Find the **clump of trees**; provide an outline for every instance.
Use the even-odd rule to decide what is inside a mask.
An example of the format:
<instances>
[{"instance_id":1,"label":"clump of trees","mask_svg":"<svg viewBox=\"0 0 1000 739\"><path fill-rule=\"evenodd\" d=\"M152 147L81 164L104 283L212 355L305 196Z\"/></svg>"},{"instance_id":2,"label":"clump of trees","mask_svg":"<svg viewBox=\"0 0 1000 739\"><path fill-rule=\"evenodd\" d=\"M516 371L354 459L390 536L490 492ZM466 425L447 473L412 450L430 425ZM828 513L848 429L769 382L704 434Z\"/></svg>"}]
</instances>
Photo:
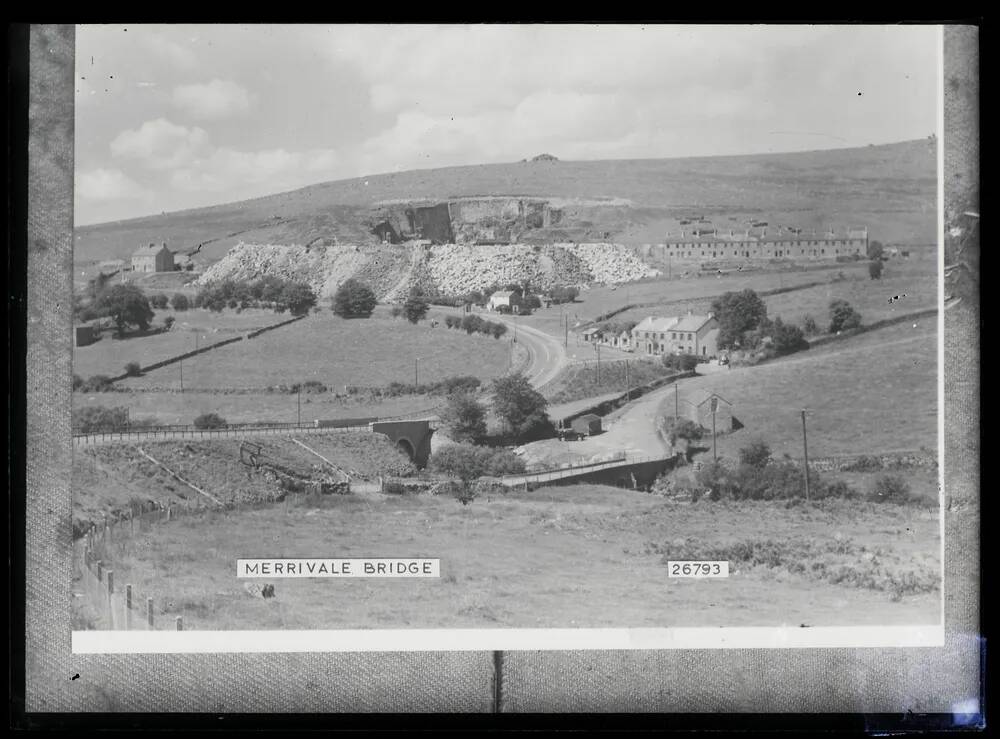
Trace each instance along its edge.
<instances>
[{"instance_id":1,"label":"clump of trees","mask_svg":"<svg viewBox=\"0 0 1000 739\"><path fill-rule=\"evenodd\" d=\"M767 316L766 305L753 289L746 289L738 292L728 291L713 301L711 309L719 325L718 347L728 349L740 343L744 333L758 329Z\"/></svg>"},{"instance_id":2,"label":"clump of trees","mask_svg":"<svg viewBox=\"0 0 1000 739\"><path fill-rule=\"evenodd\" d=\"M294 316L306 315L316 303L316 296L308 284L273 276L268 276L252 281L227 279L202 288L196 295L194 302L195 308L205 308L219 313L226 308L241 310L253 307L269 307L278 313L290 312ZM176 302L180 293L173 297Z\"/></svg>"},{"instance_id":3,"label":"clump of trees","mask_svg":"<svg viewBox=\"0 0 1000 739\"><path fill-rule=\"evenodd\" d=\"M159 309L163 309L167 308L169 302L167 296L161 293L157 293L150 297L150 303L153 308Z\"/></svg>"},{"instance_id":4,"label":"clump of trees","mask_svg":"<svg viewBox=\"0 0 1000 739\"><path fill-rule=\"evenodd\" d=\"M867 253L867 257L871 260L881 260L884 253L884 248L881 242L874 240L868 242Z\"/></svg>"},{"instance_id":5,"label":"clump of trees","mask_svg":"<svg viewBox=\"0 0 1000 739\"><path fill-rule=\"evenodd\" d=\"M840 299L836 299L830 302L829 309L830 320L829 333L835 333L846 330L857 328L861 325L861 315L846 300Z\"/></svg>"},{"instance_id":6,"label":"clump of trees","mask_svg":"<svg viewBox=\"0 0 1000 739\"><path fill-rule=\"evenodd\" d=\"M527 377L522 373L515 373L495 379L492 384L492 407L494 412L505 424L512 435L520 441L550 435L552 431L552 426L546 412L548 401L530 383Z\"/></svg>"},{"instance_id":7,"label":"clump of trees","mask_svg":"<svg viewBox=\"0 0 1000 739\"><path fill-rule=\"evenodd\" d=\"M571 303L575 301L579 295L579 288L572 286L558 286L553 288L549 293L550 300L555 304Z\"/></svg>"},{"instance_id":8,"label":"clump of trees","mask_svg":"<svg viewBox=\"0 0 1000 739\"><path fill-rule=\"evenodd\" d=\"M479 333L492 336L497 339L506 334L508 329L506 325L500 322L489 321L475 314L467 314L461 317L460 316L445 316L445 324L447 328L463 330L468 334Z\"/></svg>"},{"instance_id":9,"label":"clump of trees","mask_svg":"<svg viewBox=\"0 0 1000 739\"><path fill-rule=\"evenodd\" d=\"M75 432L81 433L112 432L127 430L129 423L129 413L126 407L118 407L90 406L73 410L72 424Z\"/></svg>"},{"instance_id":10,"label":"clump of trees","mask_svg":"<svg viewBox=\"0 0 1000 739\"><path fill-rule=\"evenodd\" d=\"M368 285L354 278L348 278L337 290L332 300L332 309L335 314L343 318L349 318L370 317L377 303L375 294Z\"/></svg>"},{"instance_id":11,"label":"clump of trees","mask_svg":"<svg viewBox=\"0 0 1000 739\"><path fill-rule=\"evenodd\" d=\"M695 355L691 354L662 354L661 359L664 366L676 371L685 372L694 370L697 365L701 360Z\"/></svg>"},{"instance_id":12,"label":"clump of trees","mask_svg":"<svg viewBox=\"0 0 1000 739\"><path fill-rule=\"evenodd\" d=\"M459 477L465 484L482 476L497 476L524 472L525 468L524 461L507 449L477 446L470 444L461 443L447 446L435 452L430 459L429 464L430 470Z\"/></svg>"}]
</instances>

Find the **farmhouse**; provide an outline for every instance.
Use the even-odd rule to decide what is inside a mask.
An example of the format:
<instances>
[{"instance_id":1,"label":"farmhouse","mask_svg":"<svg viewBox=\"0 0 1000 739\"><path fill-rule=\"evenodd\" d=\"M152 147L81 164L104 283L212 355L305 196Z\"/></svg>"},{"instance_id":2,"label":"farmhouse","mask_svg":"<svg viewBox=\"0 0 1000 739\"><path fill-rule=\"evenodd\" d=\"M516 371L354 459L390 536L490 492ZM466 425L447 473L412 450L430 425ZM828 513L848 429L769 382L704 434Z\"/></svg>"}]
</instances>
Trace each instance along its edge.
<instances>
[{"instance_id":1,"label":"farmhouse","mask_svg":"<svg viewBox=\"0 0 1000 739\"><path fill-rule=\"evenodd\" d=\"M697 315L690 312L672 326L668 333L668 341L674 353L683 354L691 354L704 357L712 357L716 356L718 349L719 324L712 314Z\"/></svg>"},{"instance_id":2,"label":"farmhouse","mask_svg":"<svg viewBox=\"0 0 1000 739\"><path fill-rule=\"evenodd\" d=\"M501 311L506 307L506 312L519 313L519 299L517 295L514 291L496 291L490 296L487 306L489 310L496 311Z\"/></svg>"},{"instance_id":3,"label":"farmhouse","mask_svg":"<svg viewBox=\"0 0 1000 739\"><path fill-rule=\"evenodd\" d=\"M140 247L131 256L132 269L137 272L168 272L174 270L174 261L173 254L164 242L161 246L151 243L147 246Z\"/></svg>"},{"instance_id":4,"label":"farmhouse","mask_svg":"<svg viewBox=\"0 0 1000 739\"><path fill-rule=\"evenodd\" d=\"M631 345L634 350L644 352L648 355L658 355L673 350L667 345L669 331L680 319L676 317L663 318L655 317L647 317L632 329Z\"/></svg>"}]
</instances>

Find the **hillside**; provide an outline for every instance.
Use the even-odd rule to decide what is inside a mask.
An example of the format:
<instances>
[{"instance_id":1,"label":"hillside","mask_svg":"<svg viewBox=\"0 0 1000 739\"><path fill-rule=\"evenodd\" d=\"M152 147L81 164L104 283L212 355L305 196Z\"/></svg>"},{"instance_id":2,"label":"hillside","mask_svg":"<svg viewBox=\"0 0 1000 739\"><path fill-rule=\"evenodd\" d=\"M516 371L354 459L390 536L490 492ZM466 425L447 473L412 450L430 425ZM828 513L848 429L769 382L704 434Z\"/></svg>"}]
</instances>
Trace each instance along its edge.
<instances>
[{"instance_id":1,"label":"hillside","mask_svg":"<svg viewBox=\"0 0 1000 739\"><path fill-rule=\"evenodd\" d=\"M467 166L393 173L325 183L253 200L77 228L75 242L75 263L82 266L106 259L126 257L141 243L166 241L175 250L188 252L202 245L194 259L204 266L216 261L238 242L276 244L306 244L319 238L342 244L363 244L374 240L368 220L374 205L383 201L439 200L463 196L527 196L551 198L608 200L608 207L581 211L572 226L572 241L610 239L624 243L653 242L691 211L733 219L748 214L808 228L865 224L873 238L889 242L932 243L936 224L936 156L929 142L921 140L861 148L760 155L664 159L585 161L545 161Z\"/></svg>"}]
</instances>

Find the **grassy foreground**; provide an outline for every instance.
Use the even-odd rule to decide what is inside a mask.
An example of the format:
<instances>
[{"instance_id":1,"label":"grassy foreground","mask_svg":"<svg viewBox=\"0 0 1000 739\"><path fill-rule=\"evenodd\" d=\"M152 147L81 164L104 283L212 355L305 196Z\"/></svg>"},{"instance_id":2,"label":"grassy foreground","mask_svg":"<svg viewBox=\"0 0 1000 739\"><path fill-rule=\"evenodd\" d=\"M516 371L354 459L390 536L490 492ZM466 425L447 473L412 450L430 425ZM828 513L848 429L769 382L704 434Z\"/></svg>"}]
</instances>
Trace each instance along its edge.
<instances>
[{"instance_id":1,"label":"grassy foreground","mask_svg":"<svg viewBox=\"0 0 1000 739\"><path fill-rule=\"evenodd\" d=\"M936 623L939 615L939 528L936 508L835 501L810 505L756 502L680 503L657 496L593 485L578 485L476 499L466 507L446 496L343 496L304 505L181 518L125 543L115 564L116 582L129 583L144 598L150 595L167 618L182 614L186 629L220 629L446 627L797 626ZM274 599L251 598L235 575L237 557L440 557L441 579L276 579ZM718 580L669 579L663 555L676 552L686 555L730 557L731 577Z\"/></svg>"}]
</instances>

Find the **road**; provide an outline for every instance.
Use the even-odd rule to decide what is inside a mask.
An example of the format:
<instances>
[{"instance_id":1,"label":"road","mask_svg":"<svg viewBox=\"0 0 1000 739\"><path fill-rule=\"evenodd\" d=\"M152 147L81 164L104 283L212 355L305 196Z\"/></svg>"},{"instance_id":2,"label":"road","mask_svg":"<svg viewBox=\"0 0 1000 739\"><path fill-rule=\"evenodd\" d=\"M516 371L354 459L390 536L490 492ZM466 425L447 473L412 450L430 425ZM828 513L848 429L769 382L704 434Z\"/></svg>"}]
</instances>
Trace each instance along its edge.
<instances>
[{"instance_id":1,"label":"road","mask_svg":"<svg viewBox=\"0 0 1000 739\"><path fill-rule=\"evenodd\" d=\"M555 379L568 362L565 350L558 339L537 329L523 325L512 317L499 314L490 317L490 320L497 320L507 325L511 338L516 338L517 342L528 349L530 356L529 366L524 373L535 388L540 389Z\"/></svg>"}]
</instances>

